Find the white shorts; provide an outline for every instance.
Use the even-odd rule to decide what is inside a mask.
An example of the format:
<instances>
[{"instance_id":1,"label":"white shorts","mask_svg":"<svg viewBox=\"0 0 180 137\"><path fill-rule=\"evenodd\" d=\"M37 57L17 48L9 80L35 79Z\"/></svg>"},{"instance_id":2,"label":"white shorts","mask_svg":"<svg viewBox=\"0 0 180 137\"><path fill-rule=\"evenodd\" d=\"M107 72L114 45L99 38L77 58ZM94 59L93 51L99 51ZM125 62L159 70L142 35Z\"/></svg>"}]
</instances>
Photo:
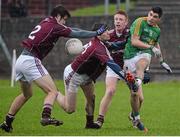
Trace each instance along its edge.
<instances>
[{"instance_id":1,"label":"white shorts","mask_svg":"<svg viewBox=\"0 0 180 137\"><path fill-rule=\"evenodd\" d=\"M73 71L73 68L72 70L71 65L70 65L66 66L66 67L64 71L64 80L65 88L67 92L75 92L75 94L78 90L78 87L81 85L85 85L93 81L89 78L89 76L85 74L79 74Z\"/></svg>"},{"instance_id":2,"label":"white shorts","mask_svg":"<svg viewBox=\"0 0 180 137\"><path fill-rule=\"evenodd\" d=\"M123 80L123 78L122 78L114 72L111 68L107 66L106 73L106 77L112 77L116 78L120 80Z\"/></svg>"},{"instance_id":3,"label":"white shorts","mask_svg":"<svg viewBox=\"0 0 180 137\"><path fill-rule=\"evenodd\" d=\"M35 80L48 74L48 72L45 68L41 63L41 61L37 58L32 56L26 55L20 55L17 60L15 65L16 75L16 81L20 80L29 82L30 83Z\"/></svg>"},{"instance_id":4,"label":"white shorts","mask_svg":"<svg viewBox=\"0 0 180 137\"><path fill-rule=\"evenodd\" d=\"M134 57L130 59L125 59L124 62L124 68L128 68L128 70L132 71L130 72L135 72L136 70L136 64L140 59L145 58L149 61L149 65L151 61L151 55L147 53L140 53L138 54ZM148 65L147 69L149 67Z\"/></svg>"}]
</instances>

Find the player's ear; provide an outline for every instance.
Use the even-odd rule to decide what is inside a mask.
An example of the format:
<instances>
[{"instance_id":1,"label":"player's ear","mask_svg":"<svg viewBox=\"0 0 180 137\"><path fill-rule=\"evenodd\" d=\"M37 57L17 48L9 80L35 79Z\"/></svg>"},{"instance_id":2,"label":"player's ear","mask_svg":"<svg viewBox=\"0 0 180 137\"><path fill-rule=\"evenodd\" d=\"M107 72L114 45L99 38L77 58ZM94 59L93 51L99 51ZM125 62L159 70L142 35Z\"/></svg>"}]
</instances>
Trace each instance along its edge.
<instances>
[{"instance_id":1,"label":"player's ear","mask_svg":"<svg viewBox=\"0 0 180 137\"><path fill-rule=\"evenodd\" d=\"M59 14L56 15L58 16L54 17L58 20L62 19L61 18L61 15Z\"/></svg>"}]
</instances>

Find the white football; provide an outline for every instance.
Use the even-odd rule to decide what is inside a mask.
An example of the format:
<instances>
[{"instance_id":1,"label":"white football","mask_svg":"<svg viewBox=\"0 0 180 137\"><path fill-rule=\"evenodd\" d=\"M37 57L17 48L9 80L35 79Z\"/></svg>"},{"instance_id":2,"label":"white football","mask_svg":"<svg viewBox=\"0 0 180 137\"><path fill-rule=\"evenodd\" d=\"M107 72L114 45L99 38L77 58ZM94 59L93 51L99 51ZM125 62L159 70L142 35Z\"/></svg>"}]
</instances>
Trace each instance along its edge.
<instances>
[{"instance_id":1,"label":"white football","mask_svg":"<svg viewBox=\"0 0 180 137\"><path fill-rule=\"evenodd\" d=\"M80 40L76 38L72 38L68 40L65 45L65 50L68 54L73 55L77 55L81 53L84 49L82 42Z\"/></svg>"}]
</instances>

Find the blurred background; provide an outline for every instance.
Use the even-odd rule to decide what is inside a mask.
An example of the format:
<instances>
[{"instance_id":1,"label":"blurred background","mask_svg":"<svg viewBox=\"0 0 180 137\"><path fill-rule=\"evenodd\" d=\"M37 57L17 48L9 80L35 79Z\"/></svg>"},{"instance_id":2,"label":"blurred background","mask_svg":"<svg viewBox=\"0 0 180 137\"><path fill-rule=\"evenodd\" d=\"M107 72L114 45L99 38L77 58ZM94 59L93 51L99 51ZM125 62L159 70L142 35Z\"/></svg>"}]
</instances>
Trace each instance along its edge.
<instances>
[{"instance_id":1,"label":"blurred background","mask_svg":"<svg viewBox=\"0 0 180 137\"><path fill-rule=\"evenodd\" d=\"M67 26L73 27L77 27L90 30L94 23L99 23L106 22L113 29L113 14L120 9L124 10L128 13L130 22L129 25L139 16L146 16L148 12L152 6L161 6L164 12L160 26L161 30L161 36L160 43L163 54L167 63L172 67L173 73L172 75L167 75L166 71L162 69L157 60L153 58L150 68L150 72L153 80L159 81L170 80L180 80L180 0L72 0L6 0L1 0L0 3L0 58L0 78L10 78L11 74L11 69L12 57L13 49L16 49L17 56L19 56L23 48L19 45L23 39L27 37L35 25L36 26L39 22L39 21L49 15L52 8L57 5L60 4L64 6L69 9L72 16L67 22ZM43 62L45 66L53 77L57 79L62 79L63 71L66 65L70 63L73 57L66 54L64 49L64 45L67 39L63 38L60 38L57 44L54 48L52 52L45 58ZM81 39L84 44L90 39ZM103 77L99 78L103 80Z\"/></svg>"}]
</instances>

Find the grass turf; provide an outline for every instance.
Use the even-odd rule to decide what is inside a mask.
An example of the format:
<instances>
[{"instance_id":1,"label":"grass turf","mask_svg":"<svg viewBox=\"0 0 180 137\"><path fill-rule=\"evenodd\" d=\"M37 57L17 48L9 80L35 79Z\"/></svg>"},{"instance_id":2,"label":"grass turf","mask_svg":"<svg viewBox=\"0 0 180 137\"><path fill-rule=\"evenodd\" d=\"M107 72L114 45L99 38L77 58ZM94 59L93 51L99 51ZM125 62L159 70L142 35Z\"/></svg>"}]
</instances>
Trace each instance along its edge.
<instances>
[{"instance_id":1,"label":"grass turf","mask_svg":"<svg viewBox=\"0 0 180 137\"><path fill-rule=\"evenodd\" d=\"M97 6L88 7L84 8L80 8L73 11L71 11L72 16L97 16L104 15L105 9L104 5L99 5ZM114 15L115 14L117 9L116 8L116 4L109 4L108 10L108 14L110 15ZM125 10L125 3L121 3L119 8L122 10ZM133 2L131 2L130 5L130 9L134 8L135 3Z\"/></svg>"},{"instance_id":2,"label":"grass turf","mask_svg":"<svg viewBox=\"0 0 180 137\"><path fill-rule=\"evenodd\" d=\"M33 87L34 91L34 95L23 107L18 113L14 122L13 125L14 128L13 133L6 133L0 130L0 135L6 136L11 135L22 136L20 135L31 136L37 135L66 136L112 136L110 135L119 136L132 136L144 136L148 135L157 136L164 135L169 136L180 135L180 112L179 108L180 100L180 82L176 81L170 82L165 82L159 83L155 82L145 85L144 86L144 94L145 100L141 112L141 118L149 130L148 134L145 134L132 127L127 117L130 111L129 96L129 92L126 86L123 82L119 82L117 90L109 110L105 118L105 122L102 129L98 130L84 129L85 121L85 109L84 111L85 101L84 96L81 90L78 92L77 109L75 113L71 114L66 114L56 103L53 110L53 116L64 121L64 125L57 127L50 126L42 127L39 122L41 114L42 108L43 100L45 96L41 90L35 86ZM16 96L20 93L19 89L18 84L13 88L10 87L10 81L6 80L0 80L0 122L4 121L4 116L5 116L11 103ZM105 87L104 82L96 82L96 100L95 117L97 117L100 100L104 93ZM56 81L56 84L60 90L64 90L63 81Z\"/></svg>"}]
</instances>

